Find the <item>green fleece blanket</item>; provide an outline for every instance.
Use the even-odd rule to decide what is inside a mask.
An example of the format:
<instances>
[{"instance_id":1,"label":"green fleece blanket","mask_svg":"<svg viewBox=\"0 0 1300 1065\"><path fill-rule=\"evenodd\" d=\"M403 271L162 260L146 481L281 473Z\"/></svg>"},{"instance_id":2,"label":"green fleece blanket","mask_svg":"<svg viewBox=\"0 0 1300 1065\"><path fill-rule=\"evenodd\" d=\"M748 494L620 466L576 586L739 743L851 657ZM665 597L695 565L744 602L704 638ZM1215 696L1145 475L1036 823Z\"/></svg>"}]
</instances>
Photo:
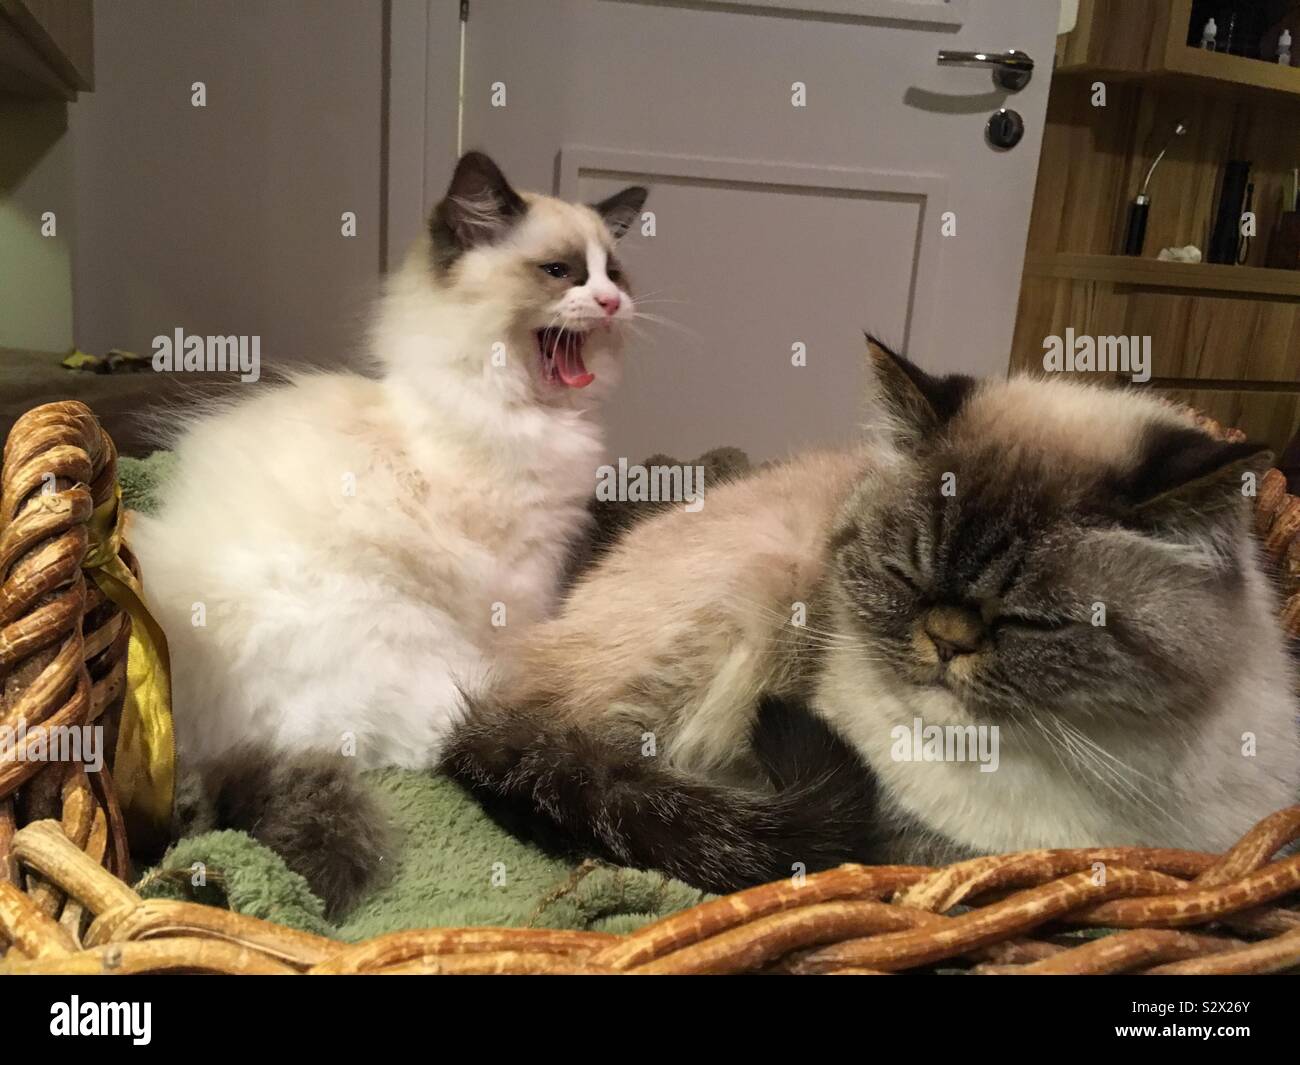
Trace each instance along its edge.
<instances>
[{"instance_id":1,"label":"green fleece blanket","mask_svg":"<svg viewBox=\"0 0 1300 1065\"><path fill-rule=\"evenodd\" d=\"M453 781L427 773L383 769L367 775L390 812L400 843L394 863L379 887L336 926L326 921L322 902L274 852L239 831L212 832L181 840L136 885L143 896L192 900L228 908L285 925L350 941L408 928L482 925L587 929L624 933L659 917L705 900L708 895L662 875L589 861L575 866L551 857L500 829ZM158 453L145 460L121 459L120 477L127 505L147 513L156 506L158 488L171 469L172 455ZM737 462L736 453L727 453L725 463Z\"/></svg>"}]
</instances>

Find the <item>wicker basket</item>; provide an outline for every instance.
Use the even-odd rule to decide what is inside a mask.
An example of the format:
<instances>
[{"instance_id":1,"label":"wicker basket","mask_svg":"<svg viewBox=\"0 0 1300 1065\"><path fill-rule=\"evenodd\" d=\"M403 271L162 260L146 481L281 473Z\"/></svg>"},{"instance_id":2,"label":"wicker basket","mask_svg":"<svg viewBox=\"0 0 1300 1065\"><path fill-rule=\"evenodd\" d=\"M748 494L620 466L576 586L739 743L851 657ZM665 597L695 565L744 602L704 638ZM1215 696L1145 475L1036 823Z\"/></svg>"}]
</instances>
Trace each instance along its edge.
<instances>
[{"instance_id":1,"label":"wicker basket","mask_svg":"<svg viewBox=\"0 0 1300 1065\"><path fill-rule=\"evenodd\" d=\"M1278 905L1300 890L1300 855L1273 860L1278 851L1300 837L1300 806L1272 814L1224 856L1153 848L1042 850L975 859L944 868L845 866L799 880L779 881L694 907L627 935L517 928L433 929L395 933L352 946L197 903L143 899L129 887L126 840L109 770L89 774L81 763L0 762L0 973L663 973L878 973L956 968L981 973L1263 973L1300 966L1300 912ZM16 423L4 452L0 548L0 725L24 719L29 727L102 722L112 735L121 704L130 621L82 576L91 512L115 496L115 447L85 405L69 401L36 408ZM1286 493L1285 477L1272 469L1258 488L1256 525L1269 557L1278 565L1285 596L1282 624L1293 636L1300 633L1300 501ZM1222 437L1237 436L1204 419L1204 426Z\"/></svg>"},{"instance_id":2,"label":"wicker basket","mask_svg":"<svg viewBox=\"0 0 1300 1065\"><path fill-rule=\"evenodd\" d=\"M102 724L109 751L115 740L125 681L130 619L83 576L82 563L90 546L88 524L95 508L112 500L116 489L116 450L89 409L78 402L63 402L35 408L15 424L4 449L0 493L0 727L25 728L29 744L42 729ZM115 875L126 876L128 864L126 839L109 771L87 773L83 763L27 760L0 762L0 884L22 884L42 913L76 926L80 905L34 871L21 871L14 859L14 832L25 823L53 818L73 844Z\"/></svg>"}]
</instances>

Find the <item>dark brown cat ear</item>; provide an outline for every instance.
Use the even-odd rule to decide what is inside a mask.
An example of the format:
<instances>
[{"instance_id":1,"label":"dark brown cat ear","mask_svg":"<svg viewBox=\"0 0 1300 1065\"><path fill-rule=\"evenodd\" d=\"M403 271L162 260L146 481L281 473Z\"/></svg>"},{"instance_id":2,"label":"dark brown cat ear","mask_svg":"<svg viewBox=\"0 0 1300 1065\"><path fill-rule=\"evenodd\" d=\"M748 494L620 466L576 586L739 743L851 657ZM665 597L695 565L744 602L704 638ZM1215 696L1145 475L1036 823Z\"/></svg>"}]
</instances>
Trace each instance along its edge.
<instances>
[{"instance_id":1,"label":"dark brown cat ear","mask_svg":"<svg viewBox=\"0 0 1300 1065\"><path fill-rule=\"evenodd\" d=\"M445 267L463 252L473 247L496 239L526 212L527 204L510 185L497 165L484 152L472 151L465 154L458 162L445 198L434 208L429 224L439 264Z\"/></svg>"},{"instance_id":2,"label":"dark brown cat ear","mask_svg":"<svg viewBox=\"0 0 1300 1065\"><path fill-rule=\"evenodd\" d=\"M1116 488L1120 501L1128 505L1142 524L1157 525L1195 523L1231 507L1239 507L1243 498L1253 499L1258 483L1273 462L1273 454L1266 446L1252 442L1223 442L1195 428L1161 426L1150 428L1144 436L1134 468L1119 480Z\"/></svg>"},{"instance_id":3,"label":"dark brown cat ear","mask_svg":"<svg viewBox=\"0 0 1300 1065\"><path fill-rule=\"evenodd\" d=\"M922 438L941 428L956 414L977 383L973 378L963 375L933 376L922 370L868 333L866 339L874 373L875 397L905 436Z\"/></svg>"},{"instance_id":4,"label":"dark brown cat ear","mask_svg":"<svg viewBox=\"0 0 1300 1065\"><path fill-rule=\"evenodd\" d=\"M615 239L620 239L637 220L648 195L648 190L640 186L629 186L591 207L601 216Z\"/></svg>"}]
</instances>

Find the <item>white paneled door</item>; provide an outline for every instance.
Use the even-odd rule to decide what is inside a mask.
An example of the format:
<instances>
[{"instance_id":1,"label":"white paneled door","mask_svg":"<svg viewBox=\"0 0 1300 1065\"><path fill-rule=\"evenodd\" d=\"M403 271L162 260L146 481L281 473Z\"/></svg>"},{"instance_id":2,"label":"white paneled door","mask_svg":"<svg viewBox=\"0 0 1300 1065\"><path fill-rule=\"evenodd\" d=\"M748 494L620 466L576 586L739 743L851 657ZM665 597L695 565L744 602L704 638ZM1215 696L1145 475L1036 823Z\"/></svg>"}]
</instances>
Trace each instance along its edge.
<instances>
[{"instance_id":1,"label":"white paneled door","mask_svg":"<svg viewBox=\"0 0 1300 1065\"><path fill-rule=\"evenodd\" d=\"M861 417L864 329L901 347L926 368L984 375L1006 372L1059 15L1057 0L755 0L737 4L692 0L469 0L464 73L463 145L490 151L519 185L592 201L625 183L650 186L647 224L627 237L625 259L650 319L630 349L628 377L611 413L611 453L637 458L662 450L686 459L714 445L739 445L764 458L850 437ZM939 51L981 53L997 61L1013 50L1022 55L996 65L939 61ZM1025 83L1023 56L1037 64Z\"/></svg>"}]
</instances>

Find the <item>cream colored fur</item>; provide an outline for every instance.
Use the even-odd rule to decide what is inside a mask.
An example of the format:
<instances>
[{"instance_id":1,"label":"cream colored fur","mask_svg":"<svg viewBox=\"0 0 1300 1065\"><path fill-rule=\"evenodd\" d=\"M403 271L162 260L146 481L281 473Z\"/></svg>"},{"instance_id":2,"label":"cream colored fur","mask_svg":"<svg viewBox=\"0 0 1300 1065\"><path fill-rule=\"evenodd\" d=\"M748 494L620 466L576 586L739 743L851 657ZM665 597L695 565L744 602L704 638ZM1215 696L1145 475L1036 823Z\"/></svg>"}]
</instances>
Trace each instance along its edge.
<instances>
[{"instance_id":1,"label":"cream colored fur","mask_svg":"<svg viewBox=\"0 0 1300 1065\"><path fill-rule=\"evenodd\" d=\"M427 237L413 252L380 304L369 347L378 375L307 374L282 387L254 386L245 400L190 424L175 446L180 463L157 518L139 520L132 541L143 565L147 596L171 643L177 733L182 761L201 763L246 740L286 751L320 749L357 754L357 766L430 766L460 709L459 688L473 689L496 662L505 635L537 621L551 612L568 551L587 521L586 508L604 447L596 409L618 378L618 325L635 313L628 293L609 322L594 298L618 290L604 270L614 239L594 210L527 194L528 212L503 238L465 252L445 277L437 277ZM534 331L556 324L590 332L584 358L596 381L583 390L567 389L543 378ZM585 256L590 278L557 296L537 265L572 249Z\"/></svg>"},{"instance_id":2,"label":"cream colored fur","mask_svg":"<svg viewBox=\"0 0 1300 1065\"><path fill-rule=\"evenodd\" d=\"M658 733L675 764L701 771L737 772L746 762L745 742L758 691L788 687L791 653L801 638L790 622L797 603L807 604L825 572L825 543L835 514L870 459L865 451L811 453L739 481L711 487L706 507L694 515L678 507L637 527L567 599L563 614L518 637L523 645L507 657L513 667L500 699L506 705L524 694L552 699L557 711L578 720L593 721L608 714Z\"/></svg>"},{"instance_id":3,"label":"cream colored fur","mask_svg":"<svg viewBox=\"0 0 1300 1065\"><path fill-rule=\"evenodd\" d=\"M661 753L677 766L717 779L743 779L752 769L746 744L759 692L796 695L809 677L801 662L818 661L809 693L813 710L834 724L879 775L889 815L967 850L992 851L1039 847L1138 844L1217 849L1228 847L1258 819L1297 800L1300 766L1292 672L1276 617L1274 597L1248 543L1241 544L1247 592L1235 624L1249 650L1215 700L1177 721L1158 716L1145 723L1107 721L1104 714L1086 724L1073 752L1019 731L1003 740L998 771L982 774L977 763L897 762L891 756L891 728L921 718L927 724L978 724L949 691L907 683L864 651L847 616L843 595L828 578L828 539L856 493L886 490L889 471L908 461L884 435L860 450L809 455L715 488L699 515L672 509L637 526L577 588L560 616L531 631L502 692L502 705L544 706L573 720L653 733ZM1121 469L1134 460L1143 425L1190 425L1186 417L1151 398L1051 381L1020 379L981 385L964 409L967 431L993 437L1008 459L1018 447L1047 456L1063 473L1084 460ZM1161 551L1176 552L1181 562L1209 548L1194 541L1163 544L1145 539L1119 576L1147 592L1146 609L1164 611L1159 579ZM802 629L790 624L793 607L822 602ZM1248 735L1257 743L1253 757L1242 754Z\"/></svg>"}]
</instances>

